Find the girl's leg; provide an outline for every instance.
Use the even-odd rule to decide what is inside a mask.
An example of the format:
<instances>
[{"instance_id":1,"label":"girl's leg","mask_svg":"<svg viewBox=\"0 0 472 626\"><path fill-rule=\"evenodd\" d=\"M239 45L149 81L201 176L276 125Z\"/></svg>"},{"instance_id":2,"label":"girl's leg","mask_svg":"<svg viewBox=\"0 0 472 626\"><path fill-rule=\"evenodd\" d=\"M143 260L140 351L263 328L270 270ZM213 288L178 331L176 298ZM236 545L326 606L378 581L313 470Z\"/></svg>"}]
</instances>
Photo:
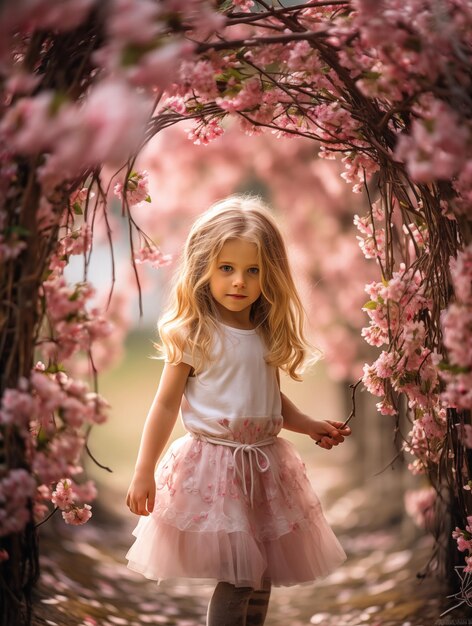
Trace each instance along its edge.
<instances>
[{"instance_id":1,"label":"girl's leg","mask_svg":"<svg viewBox=\"0 0 472 626\"><path fill-rule=\"evenodd\" d=\"M207 618L207 626L245 626L246 622L246 616L249 599L254 590L250 587L238 587L226 582L219 582L216 587L208 607Z\"/></svg>"},{"instance_id":2,"label":"girl's leg","mask_svg":"<svg viewBox=\"0 0 472 626\"><path fill-rule=\"evenodd\" d=\"M253 591L249 599L246 620L246 626L261 626L264 624L268 608L271 589L271 582L269 579L265 579L263 583L263 587L261 590Z\"/></svg>"}]
</instances>

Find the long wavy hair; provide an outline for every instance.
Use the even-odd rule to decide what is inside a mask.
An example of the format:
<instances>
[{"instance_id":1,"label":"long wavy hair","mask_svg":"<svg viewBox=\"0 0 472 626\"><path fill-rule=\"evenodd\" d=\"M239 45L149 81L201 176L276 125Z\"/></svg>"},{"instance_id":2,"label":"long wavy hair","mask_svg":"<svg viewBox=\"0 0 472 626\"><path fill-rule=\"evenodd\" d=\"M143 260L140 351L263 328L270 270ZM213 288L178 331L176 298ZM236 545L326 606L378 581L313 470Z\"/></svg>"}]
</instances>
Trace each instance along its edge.
<instances>
[{"instance_id":1,"label":"long wavy hair","mask_svg":"<svg viewBox=\"0 0 472 626\"><path fill-rule=\"evenodd\" d=\"M233 195L213 205L195 221L186 241L168 307L159 321L158 328L162 346L156 345L170 363L180 363L184 351L191 353L196 374L202 370L211 357L212 338L217 329L218 314L209 286L210 277L216 266L217 257L227 241L241 238L257 245L261 294L251 307L250 319L264 339L268 349L266 362L287 372L294 380L301 380L299 373L305 363L312 360L308 353L308 344L304 332L304 311L292 277L282 236L269 211L259 198L252 196Z\"/></svg>"}]
</instances>

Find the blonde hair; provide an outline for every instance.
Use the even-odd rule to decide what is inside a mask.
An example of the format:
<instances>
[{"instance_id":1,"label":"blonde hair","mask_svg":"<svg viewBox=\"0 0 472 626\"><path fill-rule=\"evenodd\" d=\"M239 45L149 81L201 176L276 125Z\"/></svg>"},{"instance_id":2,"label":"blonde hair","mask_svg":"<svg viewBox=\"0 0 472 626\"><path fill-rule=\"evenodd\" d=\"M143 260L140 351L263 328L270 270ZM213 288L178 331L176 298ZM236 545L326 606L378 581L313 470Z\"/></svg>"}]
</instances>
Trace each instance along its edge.
<instances>
[{"instance_id":1,"label":"blonde hair","mask_svg":"<svg viewBox=\"0 0 472 626\"><path fill-rule=\"evenodd\" d=\"M171 364L181 362L184 350L192 354L195 372L201 371L210 358L213 334L217 329L218 314L209 286L209 281L221 249L227 241L241 238L257 245L261 294L251 307L250 318L267 344L266 362L285 371L295 380L300 380L299 370L307 359L307 343L303 331L304 311L292 277L282 236L267 208L258 197L234 195L216 203L195 221L187 238L170 301L170 306L159 321L158 328L163 346L157 346Z\"/></svg>"}]
</instances>

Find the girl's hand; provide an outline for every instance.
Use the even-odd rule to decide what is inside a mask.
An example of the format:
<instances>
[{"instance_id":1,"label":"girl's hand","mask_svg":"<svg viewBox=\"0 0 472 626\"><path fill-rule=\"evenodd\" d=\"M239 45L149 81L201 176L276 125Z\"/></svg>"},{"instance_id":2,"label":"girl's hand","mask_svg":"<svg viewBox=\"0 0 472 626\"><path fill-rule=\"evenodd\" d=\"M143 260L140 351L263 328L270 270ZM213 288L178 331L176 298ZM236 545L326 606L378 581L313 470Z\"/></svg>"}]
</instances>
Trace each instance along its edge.
<instances>
[{"instance_id":1,"label":"girl's hand","mask_svg":"<svg viewBox=\"0 0 472 626\"><path fill-rule=\"evenodd\" d=\"M132 513L139 515L147 516L153 511L155 500L155 495L156 487L153 472L143 475L135 474L128 491L126 499L126 503ZM147 509L146 506L146 500L147 502Z\"/></svg>"},{"instance_id":2,"label":"girl's hand","mask_svg":"<svg viewBox=\"0 0 472 626\"><path fill-rule=\"evenodd\" d=\"M329 449L343 442L345 437L351 435L351 430L349 426L342 428L343 422L327 420L313 420L309 435L321 448Z\"/></svg>"}]
</instances>

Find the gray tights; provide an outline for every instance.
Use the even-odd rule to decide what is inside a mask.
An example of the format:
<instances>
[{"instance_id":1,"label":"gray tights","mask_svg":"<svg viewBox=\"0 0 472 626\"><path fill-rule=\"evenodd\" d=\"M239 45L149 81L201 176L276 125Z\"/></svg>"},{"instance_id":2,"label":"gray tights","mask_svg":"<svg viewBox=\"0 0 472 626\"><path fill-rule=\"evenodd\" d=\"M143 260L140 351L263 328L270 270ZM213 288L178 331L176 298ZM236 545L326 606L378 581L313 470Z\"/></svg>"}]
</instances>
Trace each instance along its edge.
<instances>
[{"instance_id":1,"label":"gray tights","mask_svg":"<svg viewBox=\"0 0 472 626\"><path fill-rule=\"evenodd\" d=\"M226 582L219 582L216 587L208 607L207 620L207 626L261 626L264 624L270 596L271 585L269 580L265 580L261 590L255 590L250 587L238 587Z\"/></svg>"}]
</instances>

